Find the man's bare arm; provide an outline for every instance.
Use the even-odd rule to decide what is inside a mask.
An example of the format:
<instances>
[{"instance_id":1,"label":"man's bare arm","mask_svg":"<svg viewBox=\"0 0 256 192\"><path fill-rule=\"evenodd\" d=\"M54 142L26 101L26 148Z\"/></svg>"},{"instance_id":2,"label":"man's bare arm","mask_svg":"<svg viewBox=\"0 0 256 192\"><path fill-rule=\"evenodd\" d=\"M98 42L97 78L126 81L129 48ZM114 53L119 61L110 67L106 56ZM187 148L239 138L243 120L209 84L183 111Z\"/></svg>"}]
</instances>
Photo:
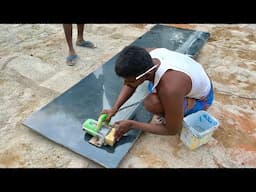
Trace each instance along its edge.
<instances>
[{"instance_id":1,"label":"man's bare arm","mask_svg":"<svg viewBox=\"0 0 256 192\"><path fill-rule=\"evenodd\" d=\"M190 81L189 77L181 72L174 71L172 70L168 70L162 78L159 83L157 91L158 91L158 95L161 103L164 109L164 113L166 122L166 127L169 131L170 134L175 134L179 132L182 127L182 125L184 114L183 103L185 95L189 92L191 88Z\"/></svg>"},{"instance_id":2,"label":"man's bare arm","mask_svg":"<svg viewBox=\"0 0 256 192\"><path fill-rule=\"evenodd\" d=\"M117 112L120 107L132 96L136 89L126 85L127 84L124 84L116 101L112 108L113 109Z\"/></svg>"},{"instance_id":3,"label":"man's bare arm","mask_svg":"<svg viewBox=\"0 0 256 192\"><path fill-rule=\"evenodd\" d=\"M168 129L167 128L167 127L162 124L146 123L141 122L132 120L126 120L130 123L130 127L132 128L136 128L142 131L148 132L153 134L164 135L168 135L170 134Z\"/></svg>"}]
</instances>

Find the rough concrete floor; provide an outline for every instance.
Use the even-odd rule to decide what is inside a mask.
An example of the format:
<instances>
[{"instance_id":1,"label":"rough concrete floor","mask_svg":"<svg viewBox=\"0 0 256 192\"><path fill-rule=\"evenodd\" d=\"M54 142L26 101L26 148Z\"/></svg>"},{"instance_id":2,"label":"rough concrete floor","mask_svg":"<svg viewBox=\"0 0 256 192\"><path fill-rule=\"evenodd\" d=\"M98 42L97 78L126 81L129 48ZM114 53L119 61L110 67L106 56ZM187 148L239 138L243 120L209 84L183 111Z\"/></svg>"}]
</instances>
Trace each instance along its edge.
<instances>
[{"instance_id":1,"label":"rough concrete floor","mask_svg":"<svg viewBox=\"0 0 256 192\"><path fill-rule=\"evenodd\" d=\"M100 166L85 158L39 135L21 124L25 118L78 82L91 72L111 58L125 46L132 42L151 28L153 24L94 24L86 25L84 36L86 40L92 40L99 47L93 50L79 47L75 47L80 59L77 65L72 67L66 65L65 60L67 53L67 46L61 24L0 24L0 31L0 167L30 167L59 168L63 167L92 168ZM201 167L205 168L230 167L256 167L256 93L256 25L222 25L195 24L191 25L173 25L176 26L211 32L211 36L209 40L199 53L197 60L202 63L208 73L212 78L216 93L216 99L209 112L219 120L220 124L209 143L193 151L189 150L180 140L178 136L161 136L143 133L120 165L121 168L162 167L174 168ZM76 34L76 26L74 25L73 41L75 42Z\"/></svg>"}]
</instances>

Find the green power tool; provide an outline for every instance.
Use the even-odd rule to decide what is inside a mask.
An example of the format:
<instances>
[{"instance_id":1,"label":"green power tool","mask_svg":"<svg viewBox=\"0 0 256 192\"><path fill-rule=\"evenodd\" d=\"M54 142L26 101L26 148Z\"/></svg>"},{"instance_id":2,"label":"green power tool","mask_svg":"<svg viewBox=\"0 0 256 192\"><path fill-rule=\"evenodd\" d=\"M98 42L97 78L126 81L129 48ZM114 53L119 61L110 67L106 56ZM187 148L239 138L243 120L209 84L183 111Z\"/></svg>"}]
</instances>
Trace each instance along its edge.
<instances>
[{"instance_id":1,"label":"green power tool","mask_svg":"<svg viewBox=\"0 0 256 192\"><path fill-rule=\"evenodd\" d=\"M98 121L97 121L93 119L87 119L83 124L83 130L90 135L93 136L88 142L96 146L101 147L104 143L104 145L108 145L113 146L115 142L114 140L114 136L116 129L109 125L109 121L107 124L105 121L107 117L107 114L103 114L99 116ZM137 105L143 102L144 98L141 100L129 105L123 107L118 110L119 111L126 109L135 105Z\"/></svg>"},{"instance_id":2,"label":"green power tool","mask_svg":"<svg viewBox=\"0 0 256 192\"><path fill-rule=\"evenodd\" d=\"M98 119L98 121L97 121L93 119L87 119L83 124L83 130L90 135L93 136L88 142L96 146L101 147L104 143L104 145L108 145L113 146L114 144L114 138L115 128L113 128L107 123L105 121L107 117L107 114L102 114Z\"/></svg>"}]
</instances>

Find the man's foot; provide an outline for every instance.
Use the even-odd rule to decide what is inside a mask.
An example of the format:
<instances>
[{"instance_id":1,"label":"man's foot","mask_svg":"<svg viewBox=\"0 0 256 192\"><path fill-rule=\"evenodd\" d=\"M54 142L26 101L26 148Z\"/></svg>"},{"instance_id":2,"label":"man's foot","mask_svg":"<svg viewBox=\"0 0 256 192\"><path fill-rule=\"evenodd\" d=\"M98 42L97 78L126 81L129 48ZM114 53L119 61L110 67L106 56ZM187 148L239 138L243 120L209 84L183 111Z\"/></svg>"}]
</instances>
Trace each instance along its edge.
<instances>
[{"instance_id":1,"label":"man's foot","mask_svg":"<svg viewBox=\"0 0 256 192\"><path fill-rule=\"evenodd\" d=\"M89 41L82 41L84 42L79 43L81 42L76 42L77 47L78 46L90 48L96 48L96 45Z\"/></svg>"},{"instance_id":2,"label":"man's foot","mask_svg":"<svg viewBox=\"0 0 256 192\"><path fill-rule=\"evenodd\" d=\"M165 126L166 122L166 121L164 117L162 116L157 116L156 119L159 123L160 124L164 124Z\"/></svg>"},{"instance_id":3,"label":"man's foot","mask_svg":"<svg viewBox=\"0 0 256 192\"><path fill-rule=\"evenodd\" d=\"M166 123L166 121L164 117L159 115L154 115L153 119L153 123L160 124L161 124L165 125Z\"/></svg>"},{"instance_id":4,"label":"man's foot","mask_svg":"<svg viewBox=\"0 0 256 192\"><path fill-rule=\"evenodd\" d=\"M66 58L66 61L67 65L72 66L74 66L76 63L78 59L78 55L74 54L76 55L71 55Z\"/></svg>"}]
</instances>

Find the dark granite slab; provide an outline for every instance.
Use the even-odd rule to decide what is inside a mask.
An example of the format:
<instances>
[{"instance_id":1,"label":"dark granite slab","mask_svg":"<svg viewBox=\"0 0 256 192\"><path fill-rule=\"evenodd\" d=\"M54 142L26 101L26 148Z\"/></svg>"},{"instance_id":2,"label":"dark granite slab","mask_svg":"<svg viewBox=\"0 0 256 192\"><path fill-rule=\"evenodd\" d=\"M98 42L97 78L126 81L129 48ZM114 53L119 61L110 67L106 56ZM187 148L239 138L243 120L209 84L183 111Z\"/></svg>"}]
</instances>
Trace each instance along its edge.
<instances>
[{"instance_id":1,"label":"dark granite slab","mask_svg":"<svg viewBox=\"0 0 256 192\"><path fill-rule=\"evenodd\" d=\"M117 143L113 147L107 146L100 148L94 146L88 143L90 136L85 134L82 128L82 123L88 118L97 119L99 114L103 108L110 108L114 103L118 95L122 85L122 79L116 76L114 70L114 65L117 55L116 55L95 71L87 76L78 83L37 111L27 118L23 124L42 135L55 142L83 156L88 158L105 167L110 168L114 168L118 166L138 137L140 133L137 129L132 130ZM143 47L163 47L183 53L189 54L195 56L209 37L209 33L191 30L180 29L161 25L157 25L131 44ZM135 119L142 122L149 122L153 116L143 108L142 102L140 103L117 113L115 117L112 118L112 122L123 119ZM136 92L124 105L128 105L136 102L142 99L147 93L147 81L140 86Z\"/></svg>"}]
</instances>

